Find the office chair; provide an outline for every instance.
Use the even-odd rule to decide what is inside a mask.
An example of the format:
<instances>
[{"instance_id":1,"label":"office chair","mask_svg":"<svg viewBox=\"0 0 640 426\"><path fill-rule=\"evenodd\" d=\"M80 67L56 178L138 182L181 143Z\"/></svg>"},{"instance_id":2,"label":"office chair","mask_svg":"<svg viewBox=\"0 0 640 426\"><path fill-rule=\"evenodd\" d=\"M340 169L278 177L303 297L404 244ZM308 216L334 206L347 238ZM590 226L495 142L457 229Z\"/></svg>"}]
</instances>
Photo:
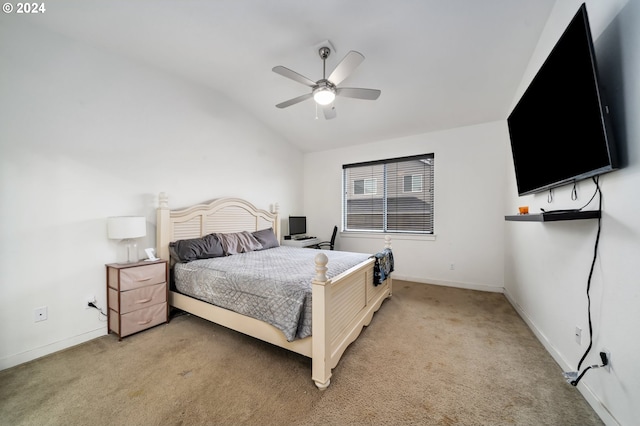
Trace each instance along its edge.
<instances>
[{"instance_id":1,"label":"office chair","mask_svg":"<svg viewBox=\"0 0 640 426\"><path fill-rule=\"evenodd\" d=\"M337 226L334 226L332 236L330 241L324 241L312 246L313 248L318 249L329 248L329 250L334 250L334 246L338 228Z\"/></svg>"}]
</instances>

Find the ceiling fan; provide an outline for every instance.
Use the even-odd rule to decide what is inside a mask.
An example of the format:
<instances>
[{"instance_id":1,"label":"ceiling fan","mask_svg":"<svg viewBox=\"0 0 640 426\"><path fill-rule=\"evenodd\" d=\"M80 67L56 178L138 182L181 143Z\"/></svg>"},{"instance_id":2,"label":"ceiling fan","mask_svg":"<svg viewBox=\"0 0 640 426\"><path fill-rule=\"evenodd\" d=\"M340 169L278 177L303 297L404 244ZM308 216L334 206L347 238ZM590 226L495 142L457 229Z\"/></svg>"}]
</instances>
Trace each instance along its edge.
<instances>
[{"instance_id":1,"label":"ceiling fan","mask_svg":"<svg viewBox=\"0 0 640 426\"><path fill-rule=\"evenodd\" d=\"M326 60L331 53L331 49L325 46L320 48L318 53L323 62L323 78L315 82L304 76L283 66L277 66L272 69L276 73L305 85L311 88L311 92L291 99L275 105L279 108L285 108L303 101L312 98L322 107L324 115L326 119L331 119L337 117L333 103L336 96L340 96L359 99L370 100L376 100L380 95L382 91L375 89L338 87L339 84L350 75L365 58L361 53L354 51L349 51L328 77L326 77Z\"/></svg>"}]
</instances>

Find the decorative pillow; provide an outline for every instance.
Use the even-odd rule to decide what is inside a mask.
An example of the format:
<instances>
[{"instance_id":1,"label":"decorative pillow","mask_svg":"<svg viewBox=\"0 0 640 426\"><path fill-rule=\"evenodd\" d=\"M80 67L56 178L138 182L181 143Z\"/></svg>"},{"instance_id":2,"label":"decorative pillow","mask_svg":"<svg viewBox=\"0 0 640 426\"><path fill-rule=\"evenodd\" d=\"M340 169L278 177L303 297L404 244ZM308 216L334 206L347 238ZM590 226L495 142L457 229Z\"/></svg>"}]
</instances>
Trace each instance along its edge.
<instances>
[{"instance_id":1,"label":"decorative pillow","mask_svg":"<svg viewBox=\"0 0 640 426\"><path fill-rule=\"evenodd\" d=\"M262 245L252 234L247 231L242 231L242 232L222 234L222 233L216 234L222 245L225 255L230 255L248 252L262 249Z\"/></svg>"},{"instance_id":2,"label":"decorative pillow","mask_svg":"<svg viewBox=\"0 0 640 426\"><path fill-rule=\"evenodd\" d=\"M199 238L180 240L170 243L169 248L172 257L181 262L187 262L198 259L204 259L208 258L221 257L225 255L223 248L220 241L215 234L210 234Z\"/></svg>"},{"instance_id":3,"label":"decorative pillow","mask_svg":"<svg viewBox=\"0 0 640 426\"><path fill-rule=\"evenodd\" d=\"M252 234L258 241L262 245L262 249L267 249L277 247L279 247L279 243L275 234L272 227L267 229L265 229L253 232Z\"/></svg>"}]
</instances>

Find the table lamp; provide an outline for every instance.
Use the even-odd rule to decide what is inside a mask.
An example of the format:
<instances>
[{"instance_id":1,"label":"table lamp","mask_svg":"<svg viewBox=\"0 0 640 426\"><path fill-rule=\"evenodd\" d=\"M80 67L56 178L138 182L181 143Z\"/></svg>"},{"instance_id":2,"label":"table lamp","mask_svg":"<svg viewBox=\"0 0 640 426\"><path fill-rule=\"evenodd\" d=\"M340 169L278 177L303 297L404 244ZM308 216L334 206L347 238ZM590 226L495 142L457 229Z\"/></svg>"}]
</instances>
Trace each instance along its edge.
<instances>
[{"instance_id":1,"label":"table lamp","mask_svg":"<svg viewBox=\"0 0 640 426\"><path fill-rule=\"evenodd\" d=\"M120 216L118 217L109 217L107 222L108 232L108 239L114 239L121 240L121 243L126 245L127 251L127 264L139 261L137 247L136 238L144 237L146 234L146 222L145 217L127 216Z\"/></svg>"}]
</instances>

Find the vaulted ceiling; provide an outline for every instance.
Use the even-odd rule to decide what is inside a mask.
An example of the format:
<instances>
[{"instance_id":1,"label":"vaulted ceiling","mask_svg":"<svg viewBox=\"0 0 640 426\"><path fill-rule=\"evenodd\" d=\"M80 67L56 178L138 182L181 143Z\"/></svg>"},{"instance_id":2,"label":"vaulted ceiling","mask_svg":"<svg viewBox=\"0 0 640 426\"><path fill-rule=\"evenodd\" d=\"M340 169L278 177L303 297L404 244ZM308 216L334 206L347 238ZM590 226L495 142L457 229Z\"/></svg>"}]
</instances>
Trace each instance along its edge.
<instances>
[{"instance_id":1,"label":"vaulted ceiling","mask_svg":"<svg viewBox=\"0 0 640 426\"><path fill-rule=\"evenodd\" d=\"M53 30L183 77L216 90L305 152L387 139L504 119L508 116L517 89L555 0L267 0L98 0L66 1L58 0L49 4L41 24ZM315 81L322 77L322 64L317 51L326 39L336 49L327 60L327 75L351 49L362 53L367 59L343 82L342 86L381 89L379 100L371 101L338 97L335 102L337 117L326 121L311 99L284 109L275 108L276 104L308 92L310 88L272 72L274 66L283 65Z\"/></svg>"}]
</instances>

